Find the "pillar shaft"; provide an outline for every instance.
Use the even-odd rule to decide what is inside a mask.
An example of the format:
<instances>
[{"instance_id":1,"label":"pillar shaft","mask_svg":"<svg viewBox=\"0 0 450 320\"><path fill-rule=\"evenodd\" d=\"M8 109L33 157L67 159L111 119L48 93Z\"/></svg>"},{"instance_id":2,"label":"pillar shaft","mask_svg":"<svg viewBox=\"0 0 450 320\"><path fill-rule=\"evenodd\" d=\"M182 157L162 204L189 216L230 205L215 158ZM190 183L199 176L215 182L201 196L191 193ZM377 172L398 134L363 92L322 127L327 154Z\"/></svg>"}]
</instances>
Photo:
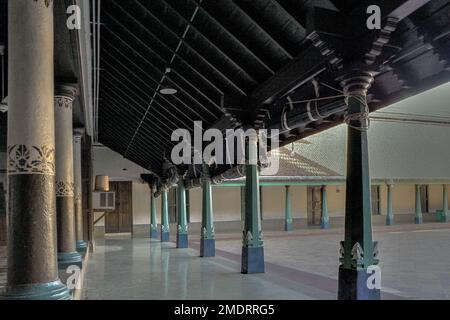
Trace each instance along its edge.
<instances>
[{"instance_id":1,"label":"pillar shaft","mask_svg":"<svg viewBox=\"0 0 450 320\"><path fill-rule=\"evenodd\" d=\"M392 184L388 184L387 187L387 208L386 225L393 225L394 221L393 208L393 201L392 188L393 188Z\"/></svg>"},{"instance_id":2,"label":"pillar shaft","mask_svg":"<svg viewBox=\"0 0 450 320\"><path fill-rule=\"evenodd\" d=\"M79 132L74 135L73 151L74 155L73 159L74 163L74 201L75 219L76 241L76 248L79 253L86 252L87 248L87 244L84 240L83 224L82 199L82 184L81 161L81 148L82 136Z\"/></svg>"},{"instance_id":3,"label":"pillar shaft","mask_svg":"<svg viewBox=\"0 0 450 320\"><path fill-rule=\"evenodd\" d=\"M415 188L415 224L422 224L423 222L423 217L421 205L421 196L420 185L416 185Z\"/></svg>"},{"instance_id":4,"label":"pillar shaft","mask_svg":"<svg viewBox=\"0 0 450 320\"><path fill-rule=\"evenodd\" d=\"M357 72L350 75L342 82L347 98L348 108L347 121L348 127L347 150L347 169L345 223L345 239L341 246L341 263L339 271L339 279L338 298L354 300L367 299L380 299L380 289L369 289L366 282L368 277L367 268L377 263L375 256L377 255L372 238L371 191L371 183L369 171L369 159L367 129L368 131L368 108L366 102L367 91L373 80L372 74L365 72Z\"/></svg>"},{"instance_id":5,"label":"pillar shaft","mask_svg":"<svg viewBox=\"0 0 450 320\"><path fill-rule=\"evenodd\" d=\"M162 192L161 197L161 242L168 242L170 238L169 216L168 209L168 192L165 188Z\"/></svg>"},{"instance_id":6,"label":"pillar shaft","mask_svg":"<svg viewBox=\"0 0 450 320\"><path fill-rule=\"evenodd\" d=\"M247 142L248 146L246 170L245 209L245 219L243 235L242 264L242 273L260 273L264 272L264 252L261 227L259 183L258 161L258 136L256 134L249 137Z\"/></svg>"},{"instance_id":7,"label":"pillar shaft","mask_svg":"<svg viewBox=\"0 0 450 320\"><path fill-rule=\"evenodd\" d=\"M449 222L450 220L449 214L448 211L448 189L446 184L444 184L443 187L443 222Z\"/></svg>"},{"instance_id":8,"label":"pillar shaft","mask_svg":"<svg viewBox=\"0 0 450 320\"><path fill-rule=\"evenodd\" d=\"M150 238L157 239L159 235L158 234L158 224L157 220L156 203L156 199L155 194L156 190L153 188L151 188L150 203L151 218L150 225Z\"/></svg>"},{"instance_id":9,"label":"pillar shaft","mask_svg":"<svg viewBox=\"0 0 450 320\"><path fill-rule=\"evenodd\" d=\"M293 229L292 209L291 192L291 190L290 186L285 186L285 231L292 231Z\"/></svg>"},{"instance_id":10,"label":"pillar shaft","mask_svg":"<svg viewBox=\"0 0 450 320\"><path fill-rule=\"evenodd\" d=\"M177 188L177 214L178 218L177 227L177 248L188 248L188 228L187 224L186 201L186 191L184 183L184 180L180 177Z\"/></svg>"},{"instance_id":11,"label":"pillar shaft","mask_svg":"<svg viewBox=\"0 0 450 320\"><path fill-rule=\"evenodd\" d=\"M322 194L322 211L321 228L324 229L328 229L329 227L329 217L327 199L327 191L326 186L323 186L321 190Z\"/></svg>"},{"instance_id":12,"label":"pillar shaft","mask_svg":"<svg viewBox=\"0 0 450 320\"><path fill-rule=\"evenodd\" d=\"M205 165L203 166L202 189L202 221L201 238L200 257L210 257L215 256L215 234L213 216L212 190L211 181L209 174L209 166Z\"/></svg>"},{"instance_id":13,"label":"pillar shaft","mask_svg":"<svg viewBox=\"0 0 450 320\"><path fill-rule=\"evenodd\" d=\"M76 250L75 220L74 203L74 186L73 145L72 111L74 98L76 91L76 87L72 85L59 83L55 85L55 132L56 154L56 199L57 221L58 249L58 260L60 269L65 269L73 264L81 267L81 256Z\"/></svg>"},{"instance_id":14,"label":"pillar shaft","mask_svg":"<svg viewBox=\"0 0 450 320\"><path fill-rule=\"evenodd\" d=\"M53 5L42 1L15 0L8 2L8 63L9 69L8 76L9 98L7 163L8 185L9 224L8 233L7 284L4 299L70 299L70 293L58 278L55 197L55 142L53 98L54 92L53 43Z\"/></svg>"}]
</instances>

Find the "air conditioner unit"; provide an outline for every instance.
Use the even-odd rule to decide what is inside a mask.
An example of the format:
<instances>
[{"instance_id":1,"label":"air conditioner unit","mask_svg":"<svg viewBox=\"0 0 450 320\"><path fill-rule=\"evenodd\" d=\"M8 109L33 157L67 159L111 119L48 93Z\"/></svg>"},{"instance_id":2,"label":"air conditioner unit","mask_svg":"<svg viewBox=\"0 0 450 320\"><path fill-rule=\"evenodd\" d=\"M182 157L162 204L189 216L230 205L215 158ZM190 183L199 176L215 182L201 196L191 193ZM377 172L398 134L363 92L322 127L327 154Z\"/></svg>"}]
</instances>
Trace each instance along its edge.
<instances>
[{"instance_id":1,"label":"air conditioner unit","mask_svg":"<svg viewBox=\"0 0 450 320\"><path fill-rule=\"evenodd\" d=\"M110 210L115 210L115 192L93 192L93 209L96 210L105 210L103 211Z\"/></svg>"}]
</instances>

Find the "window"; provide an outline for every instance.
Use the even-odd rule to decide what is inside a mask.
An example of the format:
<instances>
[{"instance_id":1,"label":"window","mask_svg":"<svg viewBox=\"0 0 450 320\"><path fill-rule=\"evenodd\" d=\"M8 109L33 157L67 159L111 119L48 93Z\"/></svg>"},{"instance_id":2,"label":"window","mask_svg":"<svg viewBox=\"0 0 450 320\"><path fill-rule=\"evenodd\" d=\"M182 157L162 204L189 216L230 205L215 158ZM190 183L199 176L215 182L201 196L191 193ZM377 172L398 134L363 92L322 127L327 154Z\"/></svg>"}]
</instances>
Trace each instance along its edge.
<instances>
[{"instance_id":1,"label":"window","mask_svg":"<svg viewBox=\"0 0 450 320\"><path fill-rule=\"evenodd\" d=\"M94 192L93 195L93 203L94 209L113 210L115 209L115 192Z\"/></svg>"}]
</instances>

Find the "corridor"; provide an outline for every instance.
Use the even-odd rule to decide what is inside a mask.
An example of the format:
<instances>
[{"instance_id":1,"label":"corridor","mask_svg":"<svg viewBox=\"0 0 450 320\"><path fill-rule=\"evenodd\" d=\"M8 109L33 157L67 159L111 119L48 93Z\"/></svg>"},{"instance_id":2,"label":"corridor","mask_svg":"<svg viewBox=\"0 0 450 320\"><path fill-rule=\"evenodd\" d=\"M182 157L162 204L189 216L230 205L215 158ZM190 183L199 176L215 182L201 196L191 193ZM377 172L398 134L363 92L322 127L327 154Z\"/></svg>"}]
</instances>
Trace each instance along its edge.
<instances>
[{"instance_id":1,"label":"corridor","mask_svg":"<svg viewBox=\"0 0 450 320\"><path fill-rule=\"evenodd\" d=\"M198 257L199 239L192 238L189 250L176 249L174 243L164 243L146 238L125 239L116 238L98 241L96 251L91 257L88 266L83 295L83 299L137 299L148 300L157 299L208 300L212 299L241 300L277 299L281 300L310 299L336 299L337 291L338 252L336 245L344 232L340 229L320 230L298 230L292 233L278 232L269 232L265 234L266 262L266 274L244 275L240 274L240 258L241 240L239 234L225 234L217 235L217 257L204 259ZM432 223L419 226L413 225L401 225L393 227L375 227L374 238L380 242L382 278L382 299L450 299L450 276L446 268L450 263L450 248L436 244L450 242L450 224Z\"/></svg>"}]
</instances>

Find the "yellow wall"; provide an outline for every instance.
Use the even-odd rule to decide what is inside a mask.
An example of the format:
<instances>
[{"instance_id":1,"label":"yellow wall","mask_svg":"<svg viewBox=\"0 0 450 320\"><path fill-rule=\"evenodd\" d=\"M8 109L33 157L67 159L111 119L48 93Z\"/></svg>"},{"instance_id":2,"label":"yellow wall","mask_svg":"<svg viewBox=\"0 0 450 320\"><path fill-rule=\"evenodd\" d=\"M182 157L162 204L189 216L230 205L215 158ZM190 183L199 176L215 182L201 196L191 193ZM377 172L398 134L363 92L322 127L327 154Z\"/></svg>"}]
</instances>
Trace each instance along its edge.
<instances>
[{"instance_id":1,"label":"yellow wall","mask_svg":"<svg viewBox=\"0 0 450 320\"><path fill-rule=\"evenodd\" d=\"M327 186L327 200L329 216L331 217L335 217L344 216L345 212L344 207L345 209L345 186Z\"/></svg>"},{"instance_id":2,"label":"yellow wall","mask_svg":"<svg viewBox=\"0 0 450 320\"><path fill-rule=\"evenodd\" d=\"M213 191L214 221L241 221L241 200L240 187L214 186ZM284 219L285 205L285 186L264 186L262 190L263 220ZM150 205L148 187L144 184L133 182L133 214L134 224L149 224L150 220ZM393 200L394 214L413 214L415 210L415 184L394 184L393 191ZM345 213L345 185L338 186L327 186L327 196L328 208L330 217L342 217ZM307 218L307 186L291 186L292 212L293 218ZM201 223L202 201L202 191L200 187L189 191L190 197L190 219L192 223ZM429 185L429 204L431 213L442 208L442 185ZM380 185L380 212L385 216L387 209L387 189L386 185ZM157 211L158 221L160 224L161 202L161 196L157 200Z\"/></svg>"}]
</instances>

